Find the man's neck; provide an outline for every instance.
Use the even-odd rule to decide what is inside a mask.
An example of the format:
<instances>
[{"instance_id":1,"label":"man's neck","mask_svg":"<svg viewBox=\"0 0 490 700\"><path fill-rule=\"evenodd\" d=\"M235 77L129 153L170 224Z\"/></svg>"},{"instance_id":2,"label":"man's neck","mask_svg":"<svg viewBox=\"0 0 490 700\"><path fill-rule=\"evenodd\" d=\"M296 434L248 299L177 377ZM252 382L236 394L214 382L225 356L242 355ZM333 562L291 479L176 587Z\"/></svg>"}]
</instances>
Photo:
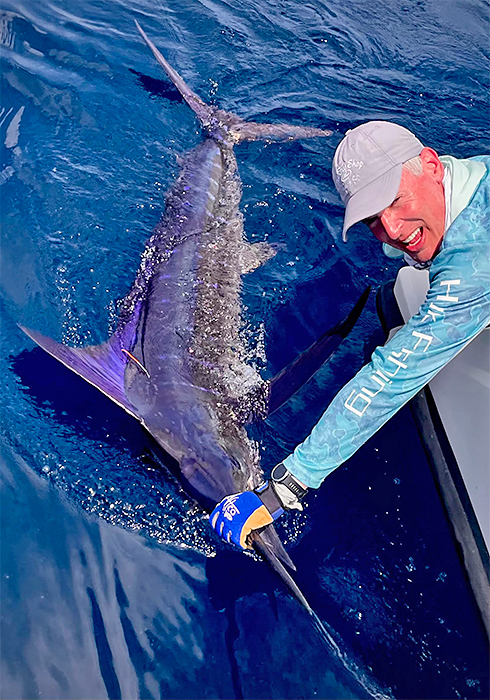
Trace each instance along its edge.
<instances>
[{"instance_id":1,"label":"man's neck","mask_svg":"<svg viewBox=\"0 0 490 700\"><path fill-rule=\"evenodd\" d=\"M443 182L445 194L446 210L445 231L447 231L451 224L461 212L466 208L486 171L485 164L481 161L469 159L457 159L451 156L441 156L440 159L444 166L445 173Z\"/></svg>"}]
</instances>

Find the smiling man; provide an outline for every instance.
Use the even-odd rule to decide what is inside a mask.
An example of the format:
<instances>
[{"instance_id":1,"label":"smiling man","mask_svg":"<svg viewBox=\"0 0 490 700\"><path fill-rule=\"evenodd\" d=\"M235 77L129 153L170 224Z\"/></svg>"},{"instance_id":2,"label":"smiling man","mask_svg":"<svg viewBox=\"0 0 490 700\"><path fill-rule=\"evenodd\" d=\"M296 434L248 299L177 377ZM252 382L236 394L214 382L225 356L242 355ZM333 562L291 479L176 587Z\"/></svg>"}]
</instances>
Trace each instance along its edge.
<instances>
[{"instance_id":1,"label":"smiling man","mask_svg":"<svg viewBox=\"0 0 490 700\"><path fill-rule=\"evenodd\" d=\"M346 240L348 230L360 221L366 224L390 257L402 256L417 267L429 267L430 289L418 312L386 345L375 350L370 361L338 393L308 437L284 461L272 470L271 479L254 490L228 496L211 513L211 524L224 539L245 549L250 532L270 523L288 509L301 508L301 500L309 488L318 488L328 475L350 457L392 416L424 386L490 322L490 156L479 156L465 160L439 155L432 149L425 146L407 129L391 122L371 121L349 131L336 149L333 162L333 180L345 206L342 239Z\"/></svg>"},{"instance_id":2,"label":"smiling man","mask_svg":"<svg viewBox=\"0 0 490 700\"><path fill-rule=\"evenodd\" d=\"M364 124L349 132L336 150L333 165L333 176L336 187L346 207L343 230L343 238L345 242L348 229L360 220L366 223L379 241L406 254L419 264L428 262L437 254L448 223L446 216L446 201L450 201L449 178L443 163L445 158L449 167L460 161L444 156L442 161L433 149L425 147L410 131L393 123L377 121ZM465 160L464 170L474 173L475 183L480 180L485 170L482 163L468 165ZM385 246L385 251L393 258L397 252L390 253Z\"/></svg>"},{"instance_id":3,"label":"smiling man","mask_svg":"<svg viewBox=\"0 0 490 700\"><path fill-rule=\"evenodd\" d=\"M418 157L419 174L410 171L409 166L402 168L400 183L397 194L392 203L376 215L363 219L363 223L367 224L376 238L383 243L406 253L419 264L430 261L438 251L445 231L445 200L443 183L444 177L444 167L436 152L429 148L423 148ZM414 161L413 168L417 167Z\"/></svg>"}]
</instances>

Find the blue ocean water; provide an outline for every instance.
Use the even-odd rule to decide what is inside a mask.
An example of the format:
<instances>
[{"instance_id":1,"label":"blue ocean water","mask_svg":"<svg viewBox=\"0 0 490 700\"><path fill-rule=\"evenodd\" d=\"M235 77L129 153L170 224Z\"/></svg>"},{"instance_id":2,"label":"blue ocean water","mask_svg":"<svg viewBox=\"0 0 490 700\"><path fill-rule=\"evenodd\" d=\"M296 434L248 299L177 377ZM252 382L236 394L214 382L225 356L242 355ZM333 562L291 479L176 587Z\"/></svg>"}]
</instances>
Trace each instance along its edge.
<instances>
[{"instance_id":1,"label":"blue ocean water","mask_svg":"<svg viewBox=\"0 0 490 700\"><path fill-rule=\"evenodd\" d=\"M205 516L153 460L142 429L120 409L31 344L17 326L19 322L69 344L102 343L116 324L118 303L132 283L145 241L162 212L164 194L179 172L178 158L202 138L195 118L161 74L134 28L136 18L170 61L204 99L250 120L288 122L333 129L330 140L279 144L250 143L237 147L247 239L275 244L276 257L243 281L244 332L255 348L254 362L270 377L346 313L367 283L377 287L394 276L398 264L385 259L374 240L354 234L346 246L337 241L343 213L330 177L331 157L344 131L367 119L392 119L408 127L439 152L463 157L488 152L489 3L485 0L352 0L273 1L251 0L4 0L0 17L2 42L1 169L2 227L1 312L2 433L1 490L1 695L10 698L345 698L381 696L404 698L486 698L489 694L487 649L478 614L409 411L403 410L310 498L304 513L285 520L279 532L298 566L297 581L338 647L329 645L264 564L225 547L211 533ZM266 472L305 437L333 395L382 339L372 299L342 351L279 414L256 430Z\"/></svg>"}]
</instances>

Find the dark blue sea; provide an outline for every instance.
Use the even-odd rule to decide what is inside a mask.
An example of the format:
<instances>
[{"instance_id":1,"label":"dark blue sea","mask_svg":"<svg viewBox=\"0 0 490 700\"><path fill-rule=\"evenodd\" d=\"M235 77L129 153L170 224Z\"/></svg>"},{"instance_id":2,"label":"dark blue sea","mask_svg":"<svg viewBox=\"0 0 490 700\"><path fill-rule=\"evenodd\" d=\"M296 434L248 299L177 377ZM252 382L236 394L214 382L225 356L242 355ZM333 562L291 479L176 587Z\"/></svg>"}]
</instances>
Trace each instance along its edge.
<instances>
[{"instance_id":1,"label":"dark blue sea","mask_svg":"<svg viewBox=\"0 0 490 700\"><path fill-rule=\"evenodd\" d=\"M395 276L398 264L384 257L377 243L358 230L345 246L337 240L343 212L330 175L332 153L346 130L368 119L395 119L440 153L464 157L489 152L489 4L487 0L52 0L3 0L1 15L2 62L1 145L2 256L1 269L1 698L45 698L489 698L488 650L477 609L409 409L404 409L310 497L303 513L284 519L279 532L298 568L296 579L335 643L328 642L265 564L219 543L201 511L153 457L144 432L133 419L38 348L17 328L19 322L73 346L102 343L116 327L118 302L131 287L146 240L163 211L165 193L179 173L178 158L202 139L195 117L166 80L137 33L135 18L200 97L248 120L295 123L334 130L330 139L277 144L249 143L237 147L247 240L273 243L278 254L243 281L243 330L255 352L250 359L269 378L345 315L368 283L375 289ZM375 311L374 290L359 322L336 356L279 413L254 430L266 472L306 436L334 394L384 339Z\"/></svg>"}]
</instances>

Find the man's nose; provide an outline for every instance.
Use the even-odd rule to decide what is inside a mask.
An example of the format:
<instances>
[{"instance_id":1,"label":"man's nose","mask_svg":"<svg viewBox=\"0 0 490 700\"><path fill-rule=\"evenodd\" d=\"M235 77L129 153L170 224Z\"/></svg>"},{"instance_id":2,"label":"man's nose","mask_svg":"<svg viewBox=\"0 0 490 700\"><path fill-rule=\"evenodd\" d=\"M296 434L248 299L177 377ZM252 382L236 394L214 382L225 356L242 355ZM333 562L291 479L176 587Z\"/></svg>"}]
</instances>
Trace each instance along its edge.
<instances>
[{"instance_id":1,"label":"man's nose","mask_svg":"<svg viewBox=\"0 0 490 700\"><path fill-rule=\"evenodd\" d=\"M381 214L379 218L387 235L391 240L396 241L400 236L400 222L395 213L386 208Z\"/></svg>"}]
</instances>

